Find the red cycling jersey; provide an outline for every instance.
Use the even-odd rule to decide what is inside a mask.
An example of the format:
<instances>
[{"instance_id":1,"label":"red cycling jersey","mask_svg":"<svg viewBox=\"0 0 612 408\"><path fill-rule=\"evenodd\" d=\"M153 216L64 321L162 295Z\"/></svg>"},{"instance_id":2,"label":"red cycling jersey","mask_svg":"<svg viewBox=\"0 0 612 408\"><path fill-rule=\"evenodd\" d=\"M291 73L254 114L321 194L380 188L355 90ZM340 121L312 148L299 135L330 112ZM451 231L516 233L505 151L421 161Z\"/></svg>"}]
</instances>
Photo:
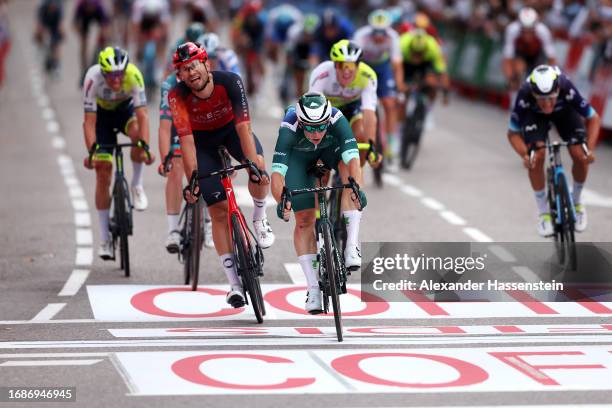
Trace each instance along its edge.
<instances>
[{"instance_id":1,"label":"red cycling jersey","mask_svg":"<svg viewBox=\"0 0 612 408\"><path fill-rule=\"evenodd\" d=\"M223 128L232 122L236 124L250 120L247 99L241 77L231 72L219 71L212 71L212 78L214 85L214 89L210 97L202 99L192 93L190 88L182 82L177 84L169 91L168 98L174 124L180 137L191 134L204 136L209 133Z\"/></svg>"}]
</instances>

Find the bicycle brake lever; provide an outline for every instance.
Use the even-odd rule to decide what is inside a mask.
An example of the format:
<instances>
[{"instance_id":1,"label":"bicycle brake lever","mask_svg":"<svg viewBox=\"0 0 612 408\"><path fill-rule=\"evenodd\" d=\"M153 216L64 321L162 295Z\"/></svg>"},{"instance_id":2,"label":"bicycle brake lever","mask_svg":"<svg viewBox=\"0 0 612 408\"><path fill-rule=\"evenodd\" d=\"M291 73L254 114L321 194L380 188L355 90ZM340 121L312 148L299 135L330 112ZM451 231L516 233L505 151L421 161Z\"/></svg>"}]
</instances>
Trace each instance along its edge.
<instances>
[{"instance_id":1,"label":"bicycle brake lever","mask_svg":"<svg viewBox=\"0 0 612 408\"><path fill-rule=\"evenodd\" d=\"M290 194L286 186L284 186L283 189L281 196L281 208L286 209L287 209L287 205L288 199ZM290 220L286 219L283 218L284 221L287 222Z\"/></svg>"}]
</instances>

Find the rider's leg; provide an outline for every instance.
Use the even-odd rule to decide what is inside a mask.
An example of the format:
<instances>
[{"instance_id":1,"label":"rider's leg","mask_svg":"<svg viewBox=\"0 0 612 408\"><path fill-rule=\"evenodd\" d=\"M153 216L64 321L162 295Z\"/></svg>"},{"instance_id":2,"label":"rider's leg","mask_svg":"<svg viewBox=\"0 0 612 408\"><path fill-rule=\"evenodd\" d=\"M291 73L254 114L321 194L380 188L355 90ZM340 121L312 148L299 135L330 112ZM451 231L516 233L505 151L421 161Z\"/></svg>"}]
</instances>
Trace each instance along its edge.
<instances>
[{"instance_id":1,"label":"rider's leg","mask_svg":"<svg viewBox=\"0 0 612 408\"><path fill-rule=\"evenodd\" d=\"M105 154L107 155L101 156L102 160L96 159L94 164L96 176L95 202L98 215L100 231L99 230L100 241L103 243L110 241L109 224L110 215L109 215L111 200L110 193L110 189L112 178L112 154Z\"/></svg>"},{"instance_id":2,"label":"rider's leg","mask_svg":"<svg viewBox=\"0 0 612 408\"><path fill-rule=\"evenodd\" d=\"M146 158L144 150L136 147L131 147L130 156L133 167L132 187L138 186L142 186L143 182L142 172L143 173L144 162ZM127 135L134 144L140 139L140 133L138 123L135 117L131 117L128 121L126 126L127 130Z\"/></svg>"},{"instance_id":3,"label":"rider's leg","mask_svg":"<svg viewBox=\"0 0 612 408\"><path fill-rule=\"evenodd\" d=\"M318 281L317 272L314 264L316 260L316 242L314 233L314 229L316 217L314 208L302 210L295 212L296 223L294 231L294 246L300 265L305 276L308 288L318 288Z\"/></svg>"},{"instance_id":4,"label":"rider's leg","mask_svg":"<svg viewBox=\"0 0 612 408\"><path fill-rule=\"evenodd\" d=\"M349 122L354 135L358 143L367 143L368 141L365 135L363 124L363 116L361 112L351 118ZM360 151L360 161L362 168L366 162L366 151Z\"/></svg>"},{"instance_id":5,"label":"rider's leg","mask_svg":"<svg viewBox=\"0 0 612 408\"><path fill-rule=\"evenodd\" d=\"M343 213L342 214L345 221L347 232L347 237L345 254L346 268L360 266L360 257L359 232L362 212L358 210L357 206L351 198L352 190L344 189L342 195L342 201L341 205ZM344 184L348 183L349 170L347 165L341 160L338 163L338 168L342 181Z\"/></svg>"},{"instance_id":6,"label":"rider's leg","mask_svg":"<svg viewBox=\"0 0 612 408\"><path fill-rule=\"evenodd\" d=\"M182 159L180 158L172 158L172 169L167 175L167 179L165 189L166 209L168 221L168 233L178 230L178 225L182 201L182 178L184 173Z\"/></svg>"},{"instance_id":7,"label":"rider's leg","mask_svg":"<svg viewBox=\"0 0 612 408\"><path fill-rule=\"evenodd\" d=\"M579 145L573 145L569 147L569 152L573 162L572 170L573 182L572 197L575 205L581 204L581 194L588 175L589 165L581 146Z\"/></svg>"}]
</instances>

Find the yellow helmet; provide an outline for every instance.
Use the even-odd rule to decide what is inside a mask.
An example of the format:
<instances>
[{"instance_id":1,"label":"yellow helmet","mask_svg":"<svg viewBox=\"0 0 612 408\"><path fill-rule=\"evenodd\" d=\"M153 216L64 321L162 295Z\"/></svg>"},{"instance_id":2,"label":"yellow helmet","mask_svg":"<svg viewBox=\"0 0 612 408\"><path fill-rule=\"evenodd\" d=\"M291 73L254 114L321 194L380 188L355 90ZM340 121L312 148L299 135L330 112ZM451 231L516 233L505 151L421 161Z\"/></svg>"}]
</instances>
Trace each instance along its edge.
<instances>
[{"instance_id":1,"label":"yellow helmet","mask_svg":"<svg viewBox=\"0 0 612 408\"><path fill-rule=\"evenodd\" d=\"M332 61L337 62L354 62L358 63L361 59L362 50L357 44L353 42L346 39L343 39L334 44L331 49L330 53L330 57Z\"/></svg>"}]
</instances>

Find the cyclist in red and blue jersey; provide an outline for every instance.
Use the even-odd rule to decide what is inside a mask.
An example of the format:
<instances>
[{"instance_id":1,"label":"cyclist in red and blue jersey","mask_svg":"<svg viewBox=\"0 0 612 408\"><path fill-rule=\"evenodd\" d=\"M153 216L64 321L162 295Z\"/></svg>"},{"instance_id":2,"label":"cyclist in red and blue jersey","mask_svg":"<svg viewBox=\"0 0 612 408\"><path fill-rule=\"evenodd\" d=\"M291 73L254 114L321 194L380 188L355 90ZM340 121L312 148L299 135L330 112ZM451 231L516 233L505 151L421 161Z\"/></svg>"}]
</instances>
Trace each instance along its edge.
<instances>
[{"instance_id":1,"label":"cyclist in red and blue jersey","mask_svg":"<svg viewBox=\"0 0 612 408\"><path fill-rule=\"evenodd\" d=\"M249 178L249 190L253 198L254 207L253 220L255 234L258 244L263 248L267 248L273 244L274 236L266 216L266 197L268 193L270 180L264 170L265 166L262 147L252 130L247 99L242 79L232 72L210 71L208 56L205 50L194 43L189 42L178 47L173 61L180 82L171 89L168 95L168 99L173 121L179 137L185 172L189 177L196 168L199 174L206 174L221 169L223 165L217 149L223 145L236 160L243 162L247 159L253 162L263 173L261 178L255 181L252 173ZM233 307L242 307L245 302L244 292L235 269L230 236L226 221L228 214L226 194L219 177L212 177L200 181L199 189L208 207L212 222L212 228L215 247L231 287L226 299ZM187 188L184 196L190 203L198 200Z\"/></svg>"},{"instance_id":2,"label":"cyclist in red and blue jersey","mask_svg":"<svg viewBox=\"0 0 612 408\"><path fill-rule=\"evenodd\" d=\"M353 24L346 17L342 16L335 10L330 8L325 10L322 15L321 22L317 33L315 36L316 39L314 53L319 56L319 61L324 61L328 59L332 46L342 39L347 39L352 38L355 30Z\"/></svg>"},{"instance_id":3,"label":"cyclist in red and blue jersey","mask_svg":"<svg viewBox=\"0 0 612 408\"><path fill-rule=\"evenodd\" d=\"M557 66L541 65L536 67L520 88L516 100L510 119L508 138L515 151L521 156L528 171L539 213L537 229L540 236L551 236L554 232L545 189L545 176L544 171L545 149L536 150L534 160L530 158L530 148L544 146L552 123L563 140L573 144L568 148L573 164L572 170L573 182L572 196L575 207L576 217L575 230L582 233L587 227L587 215L585 206L581 201L581 193L586 180L589 166L595 159L592 152L595 147L600 127L600 119L596 111L580 93L567 76ZM586 155L581 146L583 142L587 143L590 152Z\"/></svg>"}]
</instances>

